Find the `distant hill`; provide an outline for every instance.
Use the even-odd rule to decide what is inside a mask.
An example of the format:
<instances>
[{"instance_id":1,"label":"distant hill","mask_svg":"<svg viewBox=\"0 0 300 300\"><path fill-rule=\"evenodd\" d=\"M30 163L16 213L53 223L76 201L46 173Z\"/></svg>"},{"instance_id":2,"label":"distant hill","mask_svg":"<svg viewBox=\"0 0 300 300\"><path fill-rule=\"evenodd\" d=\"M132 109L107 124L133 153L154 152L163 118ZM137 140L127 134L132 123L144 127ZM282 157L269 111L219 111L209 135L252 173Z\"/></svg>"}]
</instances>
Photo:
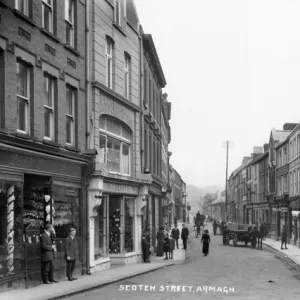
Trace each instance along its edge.
<instances>
[{"instance_id":1,"label":"distant hill","mask_svg":"<svg viewBox=\"0 0 300 300\"><path fill-rule=\"evenodd\" d=\"M187 192L188 196L187 197L187 201L190 203L191 207L190 215L194 215L195 214L200 210L203 203L203 196L207 193L214 193L219 191L220 192L224 190L224 187L221 185L216 185L208 186L201 188L198 187L194 185L187 185Z\"/></svg>"}]
</instances>

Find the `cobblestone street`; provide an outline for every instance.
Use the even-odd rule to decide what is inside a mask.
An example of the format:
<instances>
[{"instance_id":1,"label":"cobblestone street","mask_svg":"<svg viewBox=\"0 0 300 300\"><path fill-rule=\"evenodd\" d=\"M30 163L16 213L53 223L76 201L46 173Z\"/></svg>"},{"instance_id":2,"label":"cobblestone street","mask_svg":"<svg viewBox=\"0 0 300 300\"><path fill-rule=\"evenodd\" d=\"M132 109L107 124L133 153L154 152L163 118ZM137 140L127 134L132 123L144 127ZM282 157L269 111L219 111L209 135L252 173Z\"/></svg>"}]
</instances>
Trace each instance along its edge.
<instances>
[{"instance_id":1,"label":"cobblestone street","mask_svg":"<svg viewBox=\"0 0 300 300\"><path fill-rule=\"evenodd\" d=\"M90 300L102 298L106 296L110 299L129 299L133 300L144 299L152 300L173 299L199 299L199 296L209 299L296 299L300 296L299 286L300 274L300 267L281 253L275 251L265 246L263 251L246 247L241 244L237 247L231 246L224 246L220 235L215 236L211 235L210 254L206 257L202 256L201 249L200 238L195 238L194 232L190 230L190 236L187 263L183 265L177 265L160 270L114 284L89 292L71 297L70 300L88 299ZM171 286L186 286L185 291L179 291L178 287ZM210 232L213 232L210 223L208 226ZM206 285L209 291L204 290ZM233 293L230 289L234 289Z\"/></svg>"}]
</instances>

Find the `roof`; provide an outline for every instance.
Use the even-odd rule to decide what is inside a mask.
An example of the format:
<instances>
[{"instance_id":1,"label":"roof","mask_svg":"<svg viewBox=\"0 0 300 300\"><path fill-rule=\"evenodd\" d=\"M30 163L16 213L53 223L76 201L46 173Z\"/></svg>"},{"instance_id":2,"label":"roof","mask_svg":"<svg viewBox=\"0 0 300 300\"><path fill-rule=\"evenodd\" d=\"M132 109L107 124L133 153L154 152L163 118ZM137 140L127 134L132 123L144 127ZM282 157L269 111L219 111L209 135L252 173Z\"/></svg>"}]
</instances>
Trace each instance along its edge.
<instances>
[{"instance_id":1,"label":"roof","mask_svg":"<svg viewBox=\"0 0 300 300\"><path fill-rule=\"evenodd\" d=\"M240 171L253 161L253 158L251 158L242 165L233 171L230 177L233 176L231 177L235 177L239 171Z\"/></svg>"},{"instance_id":2,"label":"roof","mask_svg":"<svg viewBox=\"0 0 300 300\"><path fill-rule=\"evenodd\" d=\"M225 203L225 197L221 197L223 198L215 200L209 205L213 205L221 203Z\"/></svg>"},{"instance_id":3,"label":"roof","mask_svg":"<svg viewBox=\"0 0 300 300\"><path fill-rule=\"evenodd\" d=\"M275 141L283 142L289 135L292 131L291 130L285 131L287 130L277 130L273 129L272 132L273 137L274 141L277 140Z\"/></svg>"},{"instance_id":4,"label":"roof","mask_svg":"<svg viewBox=\"0 0 300 300\"><path fill-rule=\"evenodd\" d=\"M151 62L153 63L155 70L156 75L158 76L159 82L162 88L163 88L167 85L166 80L163 71L155 46L153 39L151 34L144 34L142 35L144 48L146 48L149 52L151 58Z\"/></svg>"}]
</instances>

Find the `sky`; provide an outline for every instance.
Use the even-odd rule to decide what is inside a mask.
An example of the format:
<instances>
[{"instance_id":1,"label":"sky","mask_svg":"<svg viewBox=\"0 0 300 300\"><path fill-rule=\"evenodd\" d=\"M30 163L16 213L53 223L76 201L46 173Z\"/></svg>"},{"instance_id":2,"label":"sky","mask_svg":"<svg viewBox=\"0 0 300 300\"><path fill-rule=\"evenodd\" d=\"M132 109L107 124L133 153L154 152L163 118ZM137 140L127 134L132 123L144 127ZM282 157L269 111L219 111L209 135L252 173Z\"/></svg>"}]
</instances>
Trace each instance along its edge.
<instances>
[{"instance_id":1,"label":"sky","mask_svg":"<svg viewBox=\"0 0 300 300\"><path fill-rule=\"evenodd\" d=\"M254 146L261 146L268 142L272 128L282 129L284 123L300 123L300 0L294 0L164 0L135 0L136 6L140 21L145 33L152 35L167 83L163 91L168 94L168 101L172 102L171 121L171 142L168 150L172 152L171 164L178 171L185 182L200 187L217 184L225 185L226 175L226 149L222 147L222 142L228 140L234 143L228 154L228 175L240 166L243 158L251 155Z\"/></svg>"}]
</instances>

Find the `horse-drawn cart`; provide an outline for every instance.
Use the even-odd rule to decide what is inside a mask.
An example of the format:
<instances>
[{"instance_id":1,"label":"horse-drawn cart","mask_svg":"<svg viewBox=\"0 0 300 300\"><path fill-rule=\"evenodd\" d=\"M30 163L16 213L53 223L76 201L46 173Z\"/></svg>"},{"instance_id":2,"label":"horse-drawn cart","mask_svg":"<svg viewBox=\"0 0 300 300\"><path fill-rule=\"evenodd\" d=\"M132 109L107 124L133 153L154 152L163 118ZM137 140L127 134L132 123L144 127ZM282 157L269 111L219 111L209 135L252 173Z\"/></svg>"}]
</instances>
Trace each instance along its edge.
<instances>
[{"instance_id":1,"label":"horse-drawn cart","mask_svg":"<svg viewBox=\"0 0 300 300\"><path fill-rule=\"evenodd\" d=\"M251 241L251 236L247 229L248 225L241 225L234 223L228 223L226 227L223 228L223 244L225 245L229 245L231 239L233 241L233 245L237 247L238 242L240 242L245 243L246 247Z\"/></svg>"}]
</instances>

